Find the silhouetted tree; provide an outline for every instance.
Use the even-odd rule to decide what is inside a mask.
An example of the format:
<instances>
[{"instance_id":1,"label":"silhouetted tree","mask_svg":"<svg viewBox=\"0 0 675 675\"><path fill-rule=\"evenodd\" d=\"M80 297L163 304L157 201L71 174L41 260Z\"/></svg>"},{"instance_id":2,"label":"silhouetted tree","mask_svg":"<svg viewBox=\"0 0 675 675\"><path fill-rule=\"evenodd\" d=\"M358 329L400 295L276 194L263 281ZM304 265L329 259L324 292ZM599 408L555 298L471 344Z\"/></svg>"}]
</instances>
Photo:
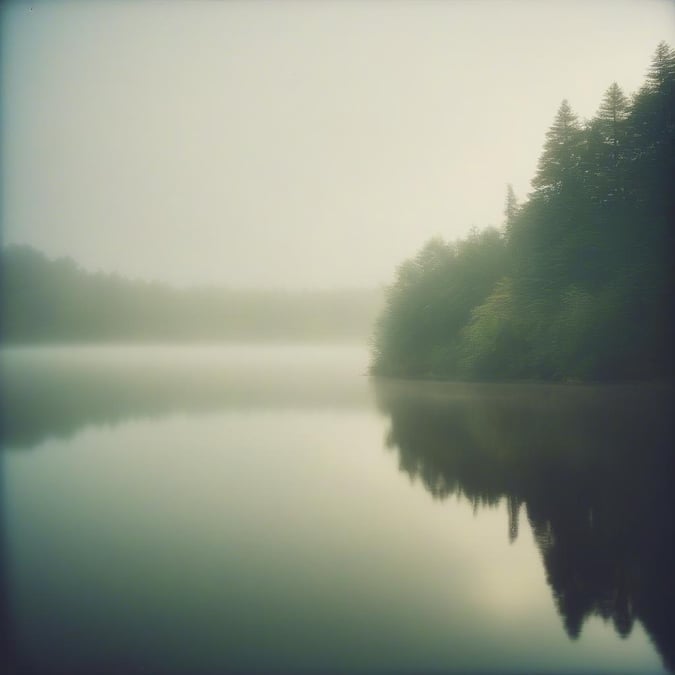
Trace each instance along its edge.
<instances>
[{"instance_id":1,"label":"silhouetted tree","mask_svg":"<svg viewBox=\"0 0 675 675\"><path fill-rule=\"evenodd\" d=\"M628 113L628 100L616 82L614 82L606 91L596 116L598 123L598 127L601 132L603 137L603 141L615 147L619 146L623 139L625 133L624 126Z\"/></svg>"},{"instance_id":2,"label":"silhouetted tree","mask_svg":"<svg viewBox=\"0 0 675 675\"><path fill-rule=\"evenodd\" d=\"M561 190L577 177L577 171L580 162L581 146L583 137L577 117L572 110L569 102L565 99L561 103L553 123L547 132L543 152L540 158L537 173L532 181L533 186L541 193L546 194Z\"/></svg>"}]
</instances>

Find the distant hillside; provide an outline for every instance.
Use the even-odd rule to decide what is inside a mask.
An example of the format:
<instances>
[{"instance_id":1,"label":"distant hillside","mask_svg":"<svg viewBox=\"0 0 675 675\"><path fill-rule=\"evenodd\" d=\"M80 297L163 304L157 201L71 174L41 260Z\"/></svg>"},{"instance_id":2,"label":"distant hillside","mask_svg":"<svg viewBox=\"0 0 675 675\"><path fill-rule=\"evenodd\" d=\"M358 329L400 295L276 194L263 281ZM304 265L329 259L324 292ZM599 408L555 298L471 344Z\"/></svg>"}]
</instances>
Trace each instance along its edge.
<instances>
[{"instance_id":1,"label":"distant hillside","mask_svg":"<svg viewBox=\"0 0 675 675\"><path fill-rule=\"evenodd\" d=\"M10 246L2 249L0 255L0 339L6 343L24 343L82 341L214 341L222 340L321 341L366 341L383 301L382 292L376 289L359 290L303 291L236 290L217 288L178 289L164 284L128 280L119 276L86 272L70 259L51 260L31 247Z\"/></svg>"}]
</instances>

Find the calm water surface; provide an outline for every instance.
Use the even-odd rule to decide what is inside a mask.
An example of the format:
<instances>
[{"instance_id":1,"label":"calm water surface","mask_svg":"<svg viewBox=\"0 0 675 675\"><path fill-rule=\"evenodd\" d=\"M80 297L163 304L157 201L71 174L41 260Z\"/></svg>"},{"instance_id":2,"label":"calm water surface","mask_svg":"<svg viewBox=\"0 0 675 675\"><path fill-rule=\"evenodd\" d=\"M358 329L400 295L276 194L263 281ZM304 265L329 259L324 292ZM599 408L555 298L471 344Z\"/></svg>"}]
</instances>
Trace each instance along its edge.
<instances>
[{"instance_id":1,"label":"calm water surface","mask_svg":"<svg viewBox=\"0 0 675 675\"><path fill-rule=\"evenodd\" d=\"M674 667L673 441L669 387L625 385L620 387L379 382L366 378L367 351L356 347L91 347L3 349L2 356L2 476L1 605L4 648L9 662L21 673L97 673L356 672L663 673Z\"/></svg>"}]
</instances>

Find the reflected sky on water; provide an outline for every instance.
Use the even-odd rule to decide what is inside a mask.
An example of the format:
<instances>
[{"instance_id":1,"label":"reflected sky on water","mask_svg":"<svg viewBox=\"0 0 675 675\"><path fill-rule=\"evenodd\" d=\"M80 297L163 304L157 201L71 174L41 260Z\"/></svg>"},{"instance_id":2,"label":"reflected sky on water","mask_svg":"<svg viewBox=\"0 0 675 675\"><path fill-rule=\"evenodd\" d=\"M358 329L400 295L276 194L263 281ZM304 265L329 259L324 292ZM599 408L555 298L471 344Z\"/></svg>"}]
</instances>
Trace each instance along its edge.
<instances>
[{"instance_id":1,"label":"reflected sky on water","mask_svg":"<svg viewBox=\"0 0 675 675\"><path fill-rule=\"evenodd\" d=\"M66 348L5 350L2 355L3 407L3 576L9 657L28 672L144 672L190 673L295 671L350 672L567 672L658 673L673 662L673 558L671 425L665 413L671 390L663 387L567 387L547 385L474 385L372 381L365 377L367 352L353 347Z\"/></svg>"}]
</instances>

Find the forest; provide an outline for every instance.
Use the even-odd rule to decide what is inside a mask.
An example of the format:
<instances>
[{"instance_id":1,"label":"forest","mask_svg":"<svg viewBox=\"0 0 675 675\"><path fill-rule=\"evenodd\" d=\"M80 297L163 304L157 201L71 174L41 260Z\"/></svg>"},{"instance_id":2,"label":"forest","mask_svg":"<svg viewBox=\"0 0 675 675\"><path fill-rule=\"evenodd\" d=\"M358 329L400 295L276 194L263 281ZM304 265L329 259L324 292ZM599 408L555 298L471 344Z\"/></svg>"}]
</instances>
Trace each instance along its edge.
<instances>
[{"instance_id":1,"label":"forest","mask_svg":"<svg viewBox=\"0 0 675 675\"><path fill-rule=\"evenodd\" d=\"M70 258L49 259L35 249L25 246L9 246L0 250L0 338L3 343L24 343L150 341L361 341L366 339L382 303L381 291L376 289L285 291L231 289L215 287L176 288L162 283L132 280L115 275L84 271Z\"/></svg>"},{"instance_id":2,"label":"forest","mask_svg":"<svg viewBox=\"0 0 675 675\"><path fill-rule=\"evenodd\" d=\"M386 376L477 380L516 379L579 381L662 379L673 377L673 236L675 217L673 186L675 154L675 50L663 42L658 45L642 88L629 98L615 82L606 91L594 118L581 122L566 99L562 102L548 131L530 193L521 204L508 186L503 226L473 232L465 239L453 242L433 238L415 257L400 264L395 281L387 290L385 306L376 323L372 344L371 373Z\"/></svg>"}]
</instances>

